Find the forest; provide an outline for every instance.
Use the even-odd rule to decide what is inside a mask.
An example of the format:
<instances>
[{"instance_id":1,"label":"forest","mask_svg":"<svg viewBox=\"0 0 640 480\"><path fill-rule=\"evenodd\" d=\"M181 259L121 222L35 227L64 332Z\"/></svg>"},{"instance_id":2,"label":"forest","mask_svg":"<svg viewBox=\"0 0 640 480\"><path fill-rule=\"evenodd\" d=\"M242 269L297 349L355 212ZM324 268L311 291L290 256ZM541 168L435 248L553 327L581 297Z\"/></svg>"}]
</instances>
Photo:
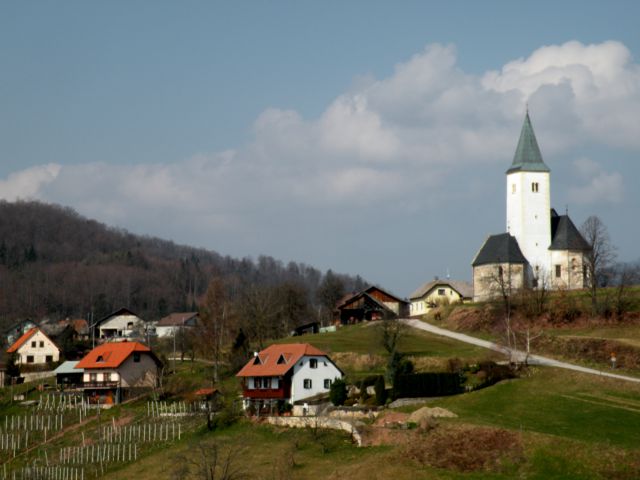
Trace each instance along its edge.
<instances>
[{"instance_id":1,"label":"forest","mask_svg":"<svg viewBox=\"0 0 640 480\"><path fill-rule=\"evenodd\" d=\"M177 244L157 238L136 235L83 217L71 208L34 201L2 202L0 206L0 327L6 327L13 322L27 318L37 321L44 319L83 318L97 320L119 308L126 307L148 321L157 320L174 311L197 311L210 284L224 285L225 295L257 309L268 310L273 324L281 331L316 319L328 318L337 299L346 293L364 288L366 283L360 277L319 270L311 266L294 262L285 263L269 256L237 259L211 251Z\"/></svg>"}]
</instances>

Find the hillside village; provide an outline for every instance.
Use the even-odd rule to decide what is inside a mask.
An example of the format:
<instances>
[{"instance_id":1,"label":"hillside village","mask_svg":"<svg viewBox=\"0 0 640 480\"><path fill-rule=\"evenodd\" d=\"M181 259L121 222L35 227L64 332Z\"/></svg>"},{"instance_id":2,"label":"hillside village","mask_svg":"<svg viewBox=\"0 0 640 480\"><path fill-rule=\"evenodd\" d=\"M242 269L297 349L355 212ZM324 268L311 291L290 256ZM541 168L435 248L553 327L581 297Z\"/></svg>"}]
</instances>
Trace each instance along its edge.
<instances>
[{"instance_id":1,"label":"hillside village","mask_svg":"<svg viewBox=\"0 0 640 480\"><path fill-rule=\"evenodd\" d=\"M512 165L507 170L507 232L487 237L471 263L472 281L434 278L403 298L379 286L354 282L359 288L346 292L345 279L329 271L317 285L318 315L305 302L309 295L291 282L275 296L273 287L240 286L231 276L213 278L191 308L151 320L123 306L99 318L24 318L6 327L0 410L0 478L82 479L87 478L270 478L403 478L469 478L475 474L495 477L636 478L640 468L640 343L640 295L634 275L614 279L610 264L594 263L590 244L568 215L560 215L550 207L550 171L542 157L527 111ZM246 448L260 451L246 460Z\"/></svg>"}]
</instances>

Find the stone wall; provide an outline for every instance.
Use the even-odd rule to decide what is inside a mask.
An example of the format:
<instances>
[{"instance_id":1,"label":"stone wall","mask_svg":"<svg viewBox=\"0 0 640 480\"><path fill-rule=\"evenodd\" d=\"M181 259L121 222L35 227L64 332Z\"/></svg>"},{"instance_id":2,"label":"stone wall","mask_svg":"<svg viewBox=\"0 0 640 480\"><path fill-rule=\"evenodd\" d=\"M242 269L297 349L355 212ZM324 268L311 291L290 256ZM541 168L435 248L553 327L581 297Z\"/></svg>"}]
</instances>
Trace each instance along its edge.
<instances>
[{"instance_id":1,"label":"stone wall","mask_svg":"<svg viewBox=\"0 0 640 480\"><path fill-rule=\"evenodd\" d=\"M362 445L361 435L353 424L339 419L324 417L266 417L265 420L269 424L294 428L318 428L339 430L344 431L350 434L353 440L358 446Z\"/></svg>"}]
</instances>

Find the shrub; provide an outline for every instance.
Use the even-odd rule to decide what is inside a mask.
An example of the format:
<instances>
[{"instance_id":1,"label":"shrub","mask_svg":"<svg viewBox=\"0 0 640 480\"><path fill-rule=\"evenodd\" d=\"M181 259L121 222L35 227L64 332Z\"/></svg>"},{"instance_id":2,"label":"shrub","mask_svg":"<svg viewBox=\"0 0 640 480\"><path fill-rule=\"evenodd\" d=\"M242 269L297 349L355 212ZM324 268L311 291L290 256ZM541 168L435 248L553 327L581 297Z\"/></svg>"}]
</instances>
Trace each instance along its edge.
<instances>
[{"instance_id":1,"label":"shrub","mask_svg":"<svg viewBox=\"0 0 640 480\"><path fill-rule=\"evenodd\" d=\"M393 389L395 398L406 397L421 397L450 395L459 393L463 390L461 384L461 378L459 374L446 372L430 372L425 373L398 375Z\"/></svg>"},{"instance_id":2,"label":"shrub","mask_svg":"<svg viewBox=\"0 0 640 480\"><path fill-rule=\"evenodd\" d=\"M332 383L330 388L329 397L333 405L338 406L344 405L344 404L347 399L347 395L346 382L342 379L335 379Z\"/></svg>"},{"instance_id":3,"label":"shrub","mask_svg":"<svg viewBox=\"0 0 640 480\"><path fill-rule=\"evenodd\" d=\"M384 377L381 375L378 376L374 385L375 391L375 397L377 405L384 405L386 401L386 397L387 397L386 393Z\"/></svg>"}]
</instances>

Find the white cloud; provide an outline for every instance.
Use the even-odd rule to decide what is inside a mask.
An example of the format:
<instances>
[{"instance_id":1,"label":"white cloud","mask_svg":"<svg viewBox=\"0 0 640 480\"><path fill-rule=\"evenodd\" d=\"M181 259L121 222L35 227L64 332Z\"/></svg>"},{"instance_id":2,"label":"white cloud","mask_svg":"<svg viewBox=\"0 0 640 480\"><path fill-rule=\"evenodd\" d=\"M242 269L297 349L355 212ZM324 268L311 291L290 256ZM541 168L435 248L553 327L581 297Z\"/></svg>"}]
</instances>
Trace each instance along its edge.
<instances>
[{"instance_id":1,"label":"white cloud","mask_svg":"<svg viewBox=\"0 0 640 480\"><path fill-rule=\"evenodd\" d=\"M470 185L474 184L475 200L502 187L501 179L490 185L476 180L485 171L503 172L513 156L527 100L541 148L550 168L575 146L594 145L603 150L620 147L640 151L640 123L636 122L640 106L640 70L625 46L615 41L592 45L570 42L561 45L541 47L528 57L511 61L499 70L475 76L464 72L457 64L455 47L434 44L397 66L388 79L365 78L331 102L318 118L308 120L293 110L267 109L254 121L252 142L230 151L199 155L170 164L112 165L103 162L75 165L44 165L17 172L0 181L0 198L34 197L73 206L82 213L124 226L143 224L157 232L169 220L185 229L204 231L211 235L271 228L270 219L299 218L304 211L299 230L311 224L322 209L325 219L350 212L351 218L377 217L381 207L417 212L441 208L457 197L471 203ZM582 185L568 192L575 203L622 201L622 174L606 172L591 160L581 160L575 166L585 172Z\"/></svg>"},{"instance_id":2,"label":"white cloud","mask_svg":"<svg viewBox=\"0 0 640 480\"><path fill-rule=\"evenodd\" d=\"M51 163L45 165L37 166L13 173L8 176L6 180L0 180L0 199L11 201L19 199L27 199L38 198L44 186L55 181L60 171L61 165Z\"/></svg>"}]
</instances>

